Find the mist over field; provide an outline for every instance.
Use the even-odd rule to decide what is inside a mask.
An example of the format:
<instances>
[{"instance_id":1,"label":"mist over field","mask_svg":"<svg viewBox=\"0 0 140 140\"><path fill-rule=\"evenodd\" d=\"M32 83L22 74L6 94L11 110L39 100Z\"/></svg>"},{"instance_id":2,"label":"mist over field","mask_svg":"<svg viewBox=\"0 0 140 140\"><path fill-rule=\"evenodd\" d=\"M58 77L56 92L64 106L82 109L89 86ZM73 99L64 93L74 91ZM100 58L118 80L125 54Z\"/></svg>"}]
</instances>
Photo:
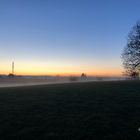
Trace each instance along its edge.
<instances>
[{"instance_id":1,"label":"mist over field","mask_svg":"<svg viewBox=\"0 0 140 140\"><path fill-rule=\"evenodd\" d=\"M3 75L3 76L0 77L0 87L23 86L37 85L58 84L68 83L79 82L87 82L100 81L98 82L103 81L117 81L126 80L126 77L97 77L89 76L91 77L86 77L86 79L83 78L79 76L80 77L76 76L22 76L10 77L12 78Z\"/></svg>"}]
</instances>

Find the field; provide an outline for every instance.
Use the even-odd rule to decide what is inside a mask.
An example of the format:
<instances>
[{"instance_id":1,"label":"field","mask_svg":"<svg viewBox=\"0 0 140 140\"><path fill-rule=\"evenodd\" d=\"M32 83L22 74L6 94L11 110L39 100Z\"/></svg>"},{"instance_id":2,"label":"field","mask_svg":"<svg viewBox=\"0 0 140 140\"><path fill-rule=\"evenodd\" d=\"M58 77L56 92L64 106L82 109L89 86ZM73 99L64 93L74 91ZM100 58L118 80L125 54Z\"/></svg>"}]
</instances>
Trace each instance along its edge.
<instances>
[{"instance_id":1,"label":"field","mask_svg":"<svg viewBox=\"0 0 140 140\"><path fill-rule=\"evenodd\" d=\"M128 140L128 139L139 140L140 138L140 131L137 130L140 128L140 81L115 81L113 82L100 82L78 83L67 84L49 85L32 86L26 87L22 87L0 88L0 140L28 140L26 139L35 140L52 139L59 140L82 140L80 139L89 140L96 140L100 139L105 140L121 140L119 139Z\"/></svg>"}]
</instances>

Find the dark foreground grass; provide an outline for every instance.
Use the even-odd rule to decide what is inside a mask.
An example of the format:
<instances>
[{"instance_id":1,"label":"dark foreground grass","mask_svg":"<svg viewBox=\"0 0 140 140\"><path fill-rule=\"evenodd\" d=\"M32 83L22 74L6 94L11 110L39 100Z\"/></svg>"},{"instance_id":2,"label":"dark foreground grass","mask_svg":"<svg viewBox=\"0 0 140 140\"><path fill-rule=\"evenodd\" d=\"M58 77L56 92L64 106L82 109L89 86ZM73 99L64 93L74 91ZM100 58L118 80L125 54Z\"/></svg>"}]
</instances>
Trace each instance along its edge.
<instances>
[{"instance_id":1,"label":"dark foreground grass","mask_svg":"<svg viewBox=\"0 0 140 140\"><path fill-rule=\"evenodd\" d=\"M0 140L28 140L26 139L35 140L51 139L62 140L82 140L80 139L89 140L96 140L100 139L107 140L131 140L140 139L140 132L137 130L140 126L140 81L122 81L120 82L104 82L82 83L78 83L58 85L37 86L27 87L5 88L0 88Z\"/></svg>"}]
</instances>

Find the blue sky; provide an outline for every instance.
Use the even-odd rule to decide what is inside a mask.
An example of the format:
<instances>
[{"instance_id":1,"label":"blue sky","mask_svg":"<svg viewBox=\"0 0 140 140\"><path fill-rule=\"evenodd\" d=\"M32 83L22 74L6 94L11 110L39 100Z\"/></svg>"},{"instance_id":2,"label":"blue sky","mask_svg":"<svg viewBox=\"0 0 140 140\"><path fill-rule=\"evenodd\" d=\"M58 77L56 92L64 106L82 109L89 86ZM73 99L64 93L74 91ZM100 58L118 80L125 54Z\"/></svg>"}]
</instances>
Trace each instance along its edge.
<instances>
[{"instance_id":1,"label":"blue sky","mask_svg":"<svg viewBox=\"0 0 140 140\"><path fill-rule=\"evenodd\" d=\"M78 74L82 72L92 75L120 75L122 71L121 57L120 59L122 50L126 44L127 39L127 35L132 27L140 17L139 10L140 0L0 0L0 49L1 47L0 55L1 73L9 73L11 61L15 60L16 68L16 72L20 74L59 74L63 73L70 74Z\"/></svg>"}]
</instances>

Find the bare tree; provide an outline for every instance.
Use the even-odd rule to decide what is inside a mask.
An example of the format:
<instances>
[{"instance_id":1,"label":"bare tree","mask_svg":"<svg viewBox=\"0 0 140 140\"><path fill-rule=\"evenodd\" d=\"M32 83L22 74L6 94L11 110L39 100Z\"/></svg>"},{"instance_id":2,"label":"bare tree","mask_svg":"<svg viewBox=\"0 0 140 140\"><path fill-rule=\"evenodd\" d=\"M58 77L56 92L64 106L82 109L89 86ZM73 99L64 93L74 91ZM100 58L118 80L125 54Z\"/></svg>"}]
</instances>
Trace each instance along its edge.
<instances>
[{"instance_id":1,"label":"bare tree","mask_svg":"<svg viewBox=\"0 0 140 140\"><path fill-rule=\"evenodd\" d=\"M140 72L140 21L138 21L134 27L132 29L128 36L127 44L123 51L122 56L123 61L123 65L125 69L125 74L132 77L138 77Z\"/></svg>"}]
</instances>

